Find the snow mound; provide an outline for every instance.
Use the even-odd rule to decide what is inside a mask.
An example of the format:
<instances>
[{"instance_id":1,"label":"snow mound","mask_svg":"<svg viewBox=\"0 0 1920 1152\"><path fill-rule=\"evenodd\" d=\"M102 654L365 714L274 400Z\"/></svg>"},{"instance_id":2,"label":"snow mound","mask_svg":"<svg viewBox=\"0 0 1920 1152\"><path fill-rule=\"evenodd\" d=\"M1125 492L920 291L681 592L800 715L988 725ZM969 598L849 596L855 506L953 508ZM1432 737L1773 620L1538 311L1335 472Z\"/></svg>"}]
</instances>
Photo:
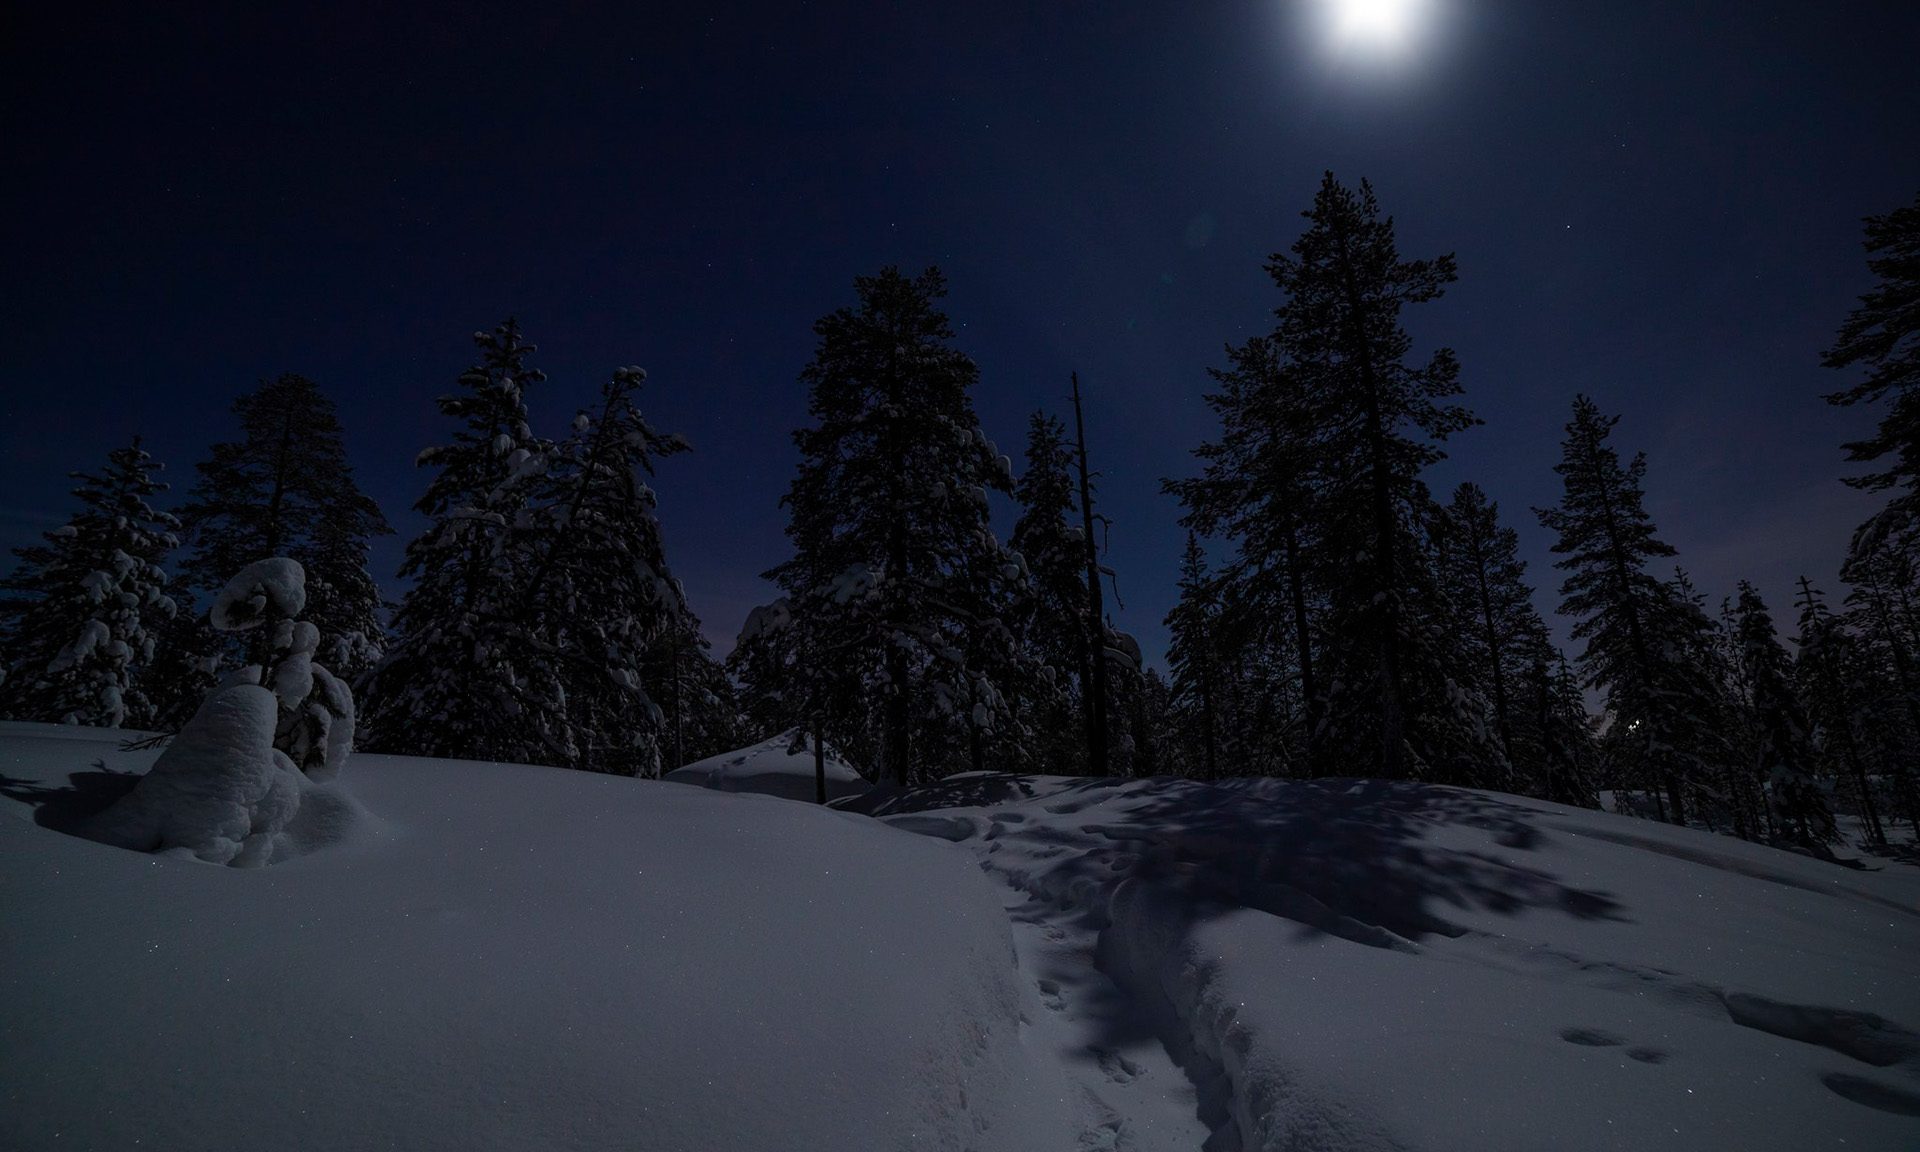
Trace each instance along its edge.
<instances>
[{"instance_id":1,"label":"snow mound","mask_svg":"<svg viewBox=\"0 0 1920 1152\"><path fill-rule=\"evenodd\" d=\"M150 770L126 796L79 827L88 838L143 852L183 852L206 862L244 867L265 865L273 859L276 839L288 828L300 806L303 778L288 758L273 747L278 708L273 694L257 686L240 684L212 693L184 729L171 741Z\"/></svg>"},{"instance_id":2,"label":"snow mound","mask_svg":"<svg viewBox=\"0 0 1920 1152\"><path fill-rule=\"evenodd\" d=\"M817 798L816 771L811 742L800 752L789 751L793 735L784 734L759 744L691 763L664 775L665 780L727 792L764 794L792 800L813 801ZM825 761L827 797L831 801L864 794L871 787L853 768L836 757L829 748Z\"/></svg>"},{"instance_id":3,"label":"snow mound","mask_svg":"<svg viewBox=\"0 0 1920 1152\"><path fill-rule=\"evenodd\" d=\"M265 869L237 873L167 856L138 856L35 826L61 794L145 769L153 754L118 751L116 732L87 743L0 724L0 1086L0 1147L26 1152L69 1148L523 1150L686 1152L690 1150L1055 1152L1088 1145L1054 1068L1032 1059L1021 1041L1023 998L1000 895L964 850L813 805L755 802L698 789L553 769L372 755L354 791L382 820L344 846Z\"/></svg>"},{"instance_id":4,"label":"snow mound","mask_svg":"<svg viewBox=\"0 0 1920 1152\"><path fill-rule=\"evenodd\" d=\"M1036 993L1081 1039L1063 1050L1106 1044L1124 1072L1169 1052L1193 1085L1211 1149L1781 1149L1912 1146L1920 1136L1920 869L1881 860L1854 869L1710 834L1501 795L1429 786L1350 781L1118 781L974 774L904 793L878 793L842 806L974 850L984 870L1008 888L1016 942L1042 974ZM1113 1035L1151 1038L1116 1047Z\"/></svg>"}]
</instances>

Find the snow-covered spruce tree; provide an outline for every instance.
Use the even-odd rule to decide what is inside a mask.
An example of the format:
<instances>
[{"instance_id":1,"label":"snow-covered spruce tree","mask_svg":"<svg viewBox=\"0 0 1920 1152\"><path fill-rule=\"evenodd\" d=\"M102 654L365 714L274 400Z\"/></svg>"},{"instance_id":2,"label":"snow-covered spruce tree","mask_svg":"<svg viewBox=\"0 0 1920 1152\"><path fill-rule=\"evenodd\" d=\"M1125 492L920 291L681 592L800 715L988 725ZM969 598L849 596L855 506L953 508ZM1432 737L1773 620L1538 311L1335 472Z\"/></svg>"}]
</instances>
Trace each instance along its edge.
<instances>
[{"instance_id":1,"label":"snow-covered spruce tree","mask_svg":"<svg viewBox=\"0 0 1920 1152\"><path fill-rule=\"evenodd\" d=\"M1474 483L1459 485L1440 522L1440 576L1445 593L1463 620L1457 645L1469 671L1464 677L1492 707L1492 722L1504 759L1512 771L1530 779L1536 772L1517 759L1524 750L1525 713L1514 701L1547 631L1532 603L1532 591L1525 581L1526 563L1518 557L1518 532L1499 522L1498 506ZM1525 786L1523 779L1488 780L1488 784L1520 790Z\"/></svg>"},{"instance_id":2,"label":"snow-covered spruce tree","mask_svg":"<svg viewBox=\"0 0 1920 1152\"><path fill-rule=\"evenodd\" d=\"M379 659L384 642L379 589L367 566L371 539L392 532L378 506L355 485L334 405L310 379L285 373L237 400L232 408L240 426L240 439L213 445L208 459L196 466L200 477L180 513L190 549L182 570L198 590L211 594L233 574L260 557L284 556L298 561L306 574L307 616L329 640L324 656L342 677L353 679Z\"/></svg>"},{"instance_id":3,"label":"snow-covered spruce tree","mask_svg":"<svg viewBox=\"0 0 1920 1152\"><path fill-rule=\"evenodd\" d=\"M1219 612L1218 593L1208 573L1205 555L1194 532L1189 531L1181 565L1177 603L1164 619L1169 632L1168 663L1171 674L1169 689L1171 707L1198 747L1200 772L1204 779L1220 777L1219 732L1220 708Z\"/></svg>"},{"instance_id":4,"label":"snow-covered spruce tree","mask_svg":"<svg viewBox=\"0 0 1920 1152\"><path fill-rule=\"evenodd\" d=\"M1604 416L1592 399L1577 396L1556 472L1563 478L1563 496L1557 508L1535 510L1543 526L1559 537L1552 549L1563 572L1561 613L1575 619L1573 637L1587 642L1579 663L1589 686L1605 691L1616 743L1632 750L1633 783L1650 782L1664 793L1663 814L1674 822L1685 823L1687 782L1710 772L1713 759L1701 739L1700 714L1712 695L1700 682L1706 671L1689 666L1690 650L1680 640L1691 617L1674 588L1647 571L1648 562L1676 555L1659 537L1643 502L1644 454L1623 465L1608 439L1619 418Z\"/></svg>"},{"instance_id":5,"label":"snow-covered spruce tree","mask_svg":"<svg viewBox=\"0 0 1920 1152\"><path fill-rule=\"evenodd\" d=\"M1312 499L1320 546L1310 561L1324 572L1325 632L1339 641L1327 651L1332 677L1342 689L1328 698L1329 734L1348 758L1363 757L1386 776L1471 781L1494 752L1477 715L1480 706L1454 677L1450 623L1424 539L1433 504L1420 473L1444 457L1439 442L1477 422L1466 409L1448 401L1459 393L1457 359L1444 347L1423 363L1410 362L1412 340L1399 320L1404 307L1436 300L1456 277L1452 256L1407 262L1398 253L1392 220L1383 216L1369 185L1348 190L1328 172L1307 216L1309 226L1289 252L1274 254L1267 269L1287 299L1276 311L1275 349L1311 415Z\"/></svg>"},{"instance_id":6,"label":"snow-covered spruce tree","mask_svg":"<svg viewBox=\"0 0 1920 1152\"><path fill-rule=\"evenodd\" d=\"M1886 838L1874 787L1867 770L1866 744L1861 731L1863 719L1856 706L1859 701L1858 652L1853 637L1840 618L1827 607L1823 594L1802 576L1797 601L1800 611L1793 672L1796 687L1807 708L1814 751L1837 780L1852 788L1853 801L1871 845L1885 845Z\"/></svg>"},{"instance_id":7,"label":"snow-covered spruce tree","mask_svg":"<svg viewBox=\"0 0 1920 1152\"><path fill-rule=\"evenodd\" d=\"M1740 580L1733 615L1742 678L1748 690L1747 703L1759 733L1755 775L1766 783L1774 827L1783 835L1808 845L1822 845L1836 839L1833 817L1815 780L1811 725L1793 679L1791 658L1780 642L1772 616L1754 585Z\"/></svg>"},{"instance_id":8,"label":"snow-covered spruce tree","mask_svg":"<svg viewBox=\"0 0 1920 1152\"><path fill-rule=\"evenodd\" d=\"M855 282L860 302L819 320L815 356L804 372L814 426L796 432L802 465L785 499L794 556L767 573L786 593L795 632L792 650L831 666L845 692L857 686L866 710L835 713L828 742L851 747L869 715L877 717L881 765L896 782L964 767L981 744L1021 743L1008 689L1035 676L1002 613L1025 574L989 528L989 491L1012 492L1011 465L982 433L970 399L978 368L952 345L952 327L937 305L947 286L936 268L910 278L891 267Z\"/></svg>"},{"instance_id":9,"label":"snow-covered spruce tree","mask_svg":"<svg viewBox=\"0 0 1920 1152\"><path fill-rule=\"evenodd\" d=\"M1071 472L1073 453L1059 419L1037 411L1030 418L1024 470L1014 490L1020 509L1008 544L1028 570L1031 588L1023 599L1017 623L1021 639L1044 680L1024 693L1021 701L1032 710L1036 756L1048 772L1079 775L1087 760L1082 717L1090 674L1083 530L1078 523L1078 504Z\"/></svg>"},{"instance_id":10,"label":"snow-covered spruce tree","mask_svg":"<svg viewBox=\"0 0 1920 1152\"><path fill-rule=\"evenodd\" d=\"M149 498L167 489L151 475L160 469L135 437L129 446L113 450L101 474L71 473L80 483L72 492L82 506L68 523L45 534L43 543L15 550L19 566L0 586L7 594L0 602L5 665L0 681L0 715L12 719L111 727L151 724L154 712L140 685L140 672L154 660L158 633L177 610L159 562L177 545L175 517L152 509Z\"/></svg>"},{"instance_id":11,"label":"snow-covered spruce tree","mask_svg":"<svg viewBox=\"0 0 1920 1152\"><path fill-rule=\"evenodd\" d=\"M439 398L440 410L460 423L450 443L423 450L417 462L440 469L416 507L431 523L409 546L401 575L414 581L394 615L394 640L384 659L359 682L366 746L372 750L420 755L538 763L565 763L569 723L562 675L524 592L550 533L530 512L554 449L529 429L524 390L545 380L527 361L534 350L512 320L492 331L475 334L482 360L459 377L460 392Z\"/></svg>"},{"instance_id":12,"label":"snow-covered spruce tree","mask_svg":"<svg viewBox=\"0 0 1920 1152\"><path fill-rule=\"evenodd\" d=\"M688 450L684 439L655 431L634 402L647 374L635 366L618 369L603 388L597 411L577 414L571 434L556 450L550 467L532 485L537 503L529 515L539 536L538 558L509 602L519 606L508 614L524 621L563 688L565 727L550 734L555 750L569 766L622 775L658 776L665 714L647 680L651 649L671 642L688 627L685 596L666 563L655 494L647 481L656 458Z\"/></svg>"}]
</instances>

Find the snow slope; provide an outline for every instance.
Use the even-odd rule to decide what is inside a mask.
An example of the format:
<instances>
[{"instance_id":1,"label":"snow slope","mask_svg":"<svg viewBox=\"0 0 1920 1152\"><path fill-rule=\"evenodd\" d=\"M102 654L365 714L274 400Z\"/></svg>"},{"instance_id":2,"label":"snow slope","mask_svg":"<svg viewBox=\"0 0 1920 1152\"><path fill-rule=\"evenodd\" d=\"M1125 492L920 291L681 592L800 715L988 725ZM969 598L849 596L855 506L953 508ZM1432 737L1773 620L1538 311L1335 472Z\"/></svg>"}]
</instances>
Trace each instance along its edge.
<instances>
[{"instance_id":1,"label":"snow slope","mask_svg":"<svg viewBox=\"0 0 1920 1152\"><path fill-rule=\"evenodd\" d=\"M115 752L117 734L6 723L0 742L0 1148L37 1149L613 1149L638 1150L1073 1149L1080 1129L1054 1068L1029 1060L1019 1032L1020 989L998 896L963 851L853 815L758 797L520 766L356 756L343 779L369 813L349 840L281 864L243 871L117 849L38 826L121 790L156 754Z\"/></svg>"},{"instance_id":2,"label":"snow slope","mask_svg":"<svg viewBox=\"0 0 1920 1152\"><path fill-rule=\"evenodd\" d=\"M1144 1071L1164 1082L1170 1054L1197 1091L1215 1149L1920 1149L1920 871L1901 864L1860 871L1703 833L1488 793L1376 782L1132 781L969 775L932 787L853 803L903 828L966 845L1003 886L1026 973L1042 991L1065 1067L1116 1109L1116 1146L1146 1145L1130 1111Z\"/></svg>"},{"instance_id":3,"label":"snow slope","mask_svg":"<svg viewBox=\"0 0 1920 1152\"><path fill-rule=\"evenodd\" d=\"M361 808L320 850L252 871L129 852L56 831L124 790L155 753L118 753L114 733L0 724L0 1148L249 1149L1021 1150L1770 1149L1920 1148L1920 869L1877 862L1859 870L1633 819L1464 790L1348 781L1103 781L985 774L843 800L840 811L749 795L516 766L357 755L344 778Z\"/></svg>"},{"instance_id":4,"label":"snow slope","mask_svg":"<svg viewBox=\"0 0 1920 1152\"><path fill-rule=\"evenodd\" d=\"M810 742L803 752L789 752L790 734L783 734L756 745L691 763L664 775L665 780L723 791L755 793L811 802L817 798L816 769ZM829 801L864 793L870 786L855 770L832 754L830 745L824 764Z\"/></svg>"}]
</instances>

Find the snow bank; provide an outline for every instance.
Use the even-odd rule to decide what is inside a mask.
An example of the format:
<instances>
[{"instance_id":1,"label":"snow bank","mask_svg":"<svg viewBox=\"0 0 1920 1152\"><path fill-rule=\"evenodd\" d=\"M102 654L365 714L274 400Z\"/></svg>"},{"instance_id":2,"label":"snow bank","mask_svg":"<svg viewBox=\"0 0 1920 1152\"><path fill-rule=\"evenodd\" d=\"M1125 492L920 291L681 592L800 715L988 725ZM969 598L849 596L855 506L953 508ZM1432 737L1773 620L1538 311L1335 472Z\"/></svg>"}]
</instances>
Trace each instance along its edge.
<instances>
[{"instance_id":1,"label":"snow bank","mask_svg":"<svg viewBox=\"0 0 1920 1152\"><path fill-rule=\"evenodd\" d=\"M817 797L816 769L810 741L802 752L790 752L791 734L783 734L760 744L691 763L664 775L665 780L727 792L757 793L795 800L814 801ZM864 794L870 786L854 769L836 757L829 748L825 768L828 801Z\"/></svg>"},{"instance_id":2,"label":"snow bank","mask_svg":"<svg viewBox=\"0 0 1920 1152\"><path fill-rule=\"evenodd\" d=\"M1092 933L1090 972L1120 991L1091 1006L1091 1033L1151 1032L1180 1060L1219 1147L1249 1149L1783 1149L1911 1146L1920 1135L1920 869L1878 861L1861 871L1702 833L1512 797L1437 787L1354 782L1100 781L973 774L913 792L850 802L905 828L974 848L985 869L1022 898L1014 917Z\"/></svg>"},{"instance_id":3,"label":"snow bank","mask_svg":"<svg viewBox=\"0 0 1920 1152\"><path fill-rule=\"evenodd\" d=\"M1077 1146L1052 1069L1029 1060L1019 1035L1020 992L999 893L963 850L835 811L563 770L369 756L354 792L381 820L332 850L246 873L118 850L35 825L59 796L146 767L153 753L119 753L112 732L85 743L36 725L0 725L0 1082L0 1147L23 1152L63 1148L525 1150L674 1152L902 1149L1057 1152Z\"/></svg>"},{"instance_id":4,"label":"snow bank","mask_svg":"<svg viewBox=\"0 0 1920 1152\"><path fill-rule=\"evenodd\" d=\"M125 797L78 827L82 836L141 852L183 852L206 862L244 867L264 865L273 859L276 840L285 832L300 807L303 778L286 756L273 748L277 714L275 697L262 687L240 684L212 693L186 727L170 742L149 771Z\"/></svg>"}]
</instances>

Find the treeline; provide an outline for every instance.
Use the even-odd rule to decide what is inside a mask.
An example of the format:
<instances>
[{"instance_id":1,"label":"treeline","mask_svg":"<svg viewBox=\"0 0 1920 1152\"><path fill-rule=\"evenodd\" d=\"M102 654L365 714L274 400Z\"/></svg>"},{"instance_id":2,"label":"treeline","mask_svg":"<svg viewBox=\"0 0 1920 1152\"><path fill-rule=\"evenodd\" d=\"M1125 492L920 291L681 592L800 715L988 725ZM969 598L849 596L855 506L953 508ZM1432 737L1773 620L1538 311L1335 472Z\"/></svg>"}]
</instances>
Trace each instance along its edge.
<instances>
[{"instance_id":1,"label":"treeline","mask_svg":"<svg viewBox=\"0 0 1920 1152\"><path fill-rule=\"evenodd\" d=\"M416 507L430 526L407 547L402 602L383 606L366 558L386 519L354 484L332 405L309 380L283 376L236 403L242 438L214 447L180 508L156 511L157 467L134 442L74 489L82 510L20 556L0 606L0 715L169 730L221 674L249 660L195 608L235 570L268 555L304 564L329 666L354 681L370 749L529 762L643 776L779 731L818 738L875 776L905 783L980 768L1102 774L1379 776L1488 787L1586 805L1601 803L1750 836L1820 845L1836 838L1835 809L1857 816L1869 839L1920 815L1910 754L1920 733L1920 569L1920 204L1868 222L1868 251L1879 284L1847 321L1826 362L1869 376L1831 401L1886 405L1879 433L1848 451L1880 469L1854 482L1892 497L1854 539L1837 602L1802 580L1791 651L1757 590L1743 582L1717 605L1691 583L1644 508L1645 458L1615 446L1616 417L1576 397L1563 444L1561 501L1533 512L1555 539L1561 603L1579 652L1562 652L1537 610L1515 531L1494 500L1470 483L1439 499L1423 479L1450 439L1475 425L1451 350L1415 357L1401 313L1439 298L1457 276L1453 258L1405 259L1371 190L1326 177L1295 244L1267 264L1280 296L1273 330L1228 347L1209 397L1220 433L1196 449L1196 475L1167 481L1189 532L1164 679L1109 620L1105 536L1077 379L1071 413L1034 413L1019 474L982 430L971 400L978 369L955 344L938 270L858 278L854 302L817 322L799 469L784 499L792 554L766 574L783 595L751 614L725 666L714 660L668 562L649 481L655 461L688 446L648 425L635 403L645 373L621 368L557 439L531 427L525 397L545 381L514 324L477 336L481 358L438 403L455 432L418 461L436 472ZM995 493L1018 508L1005 543L989 523Z\"/></svg>"}]
</instances>

